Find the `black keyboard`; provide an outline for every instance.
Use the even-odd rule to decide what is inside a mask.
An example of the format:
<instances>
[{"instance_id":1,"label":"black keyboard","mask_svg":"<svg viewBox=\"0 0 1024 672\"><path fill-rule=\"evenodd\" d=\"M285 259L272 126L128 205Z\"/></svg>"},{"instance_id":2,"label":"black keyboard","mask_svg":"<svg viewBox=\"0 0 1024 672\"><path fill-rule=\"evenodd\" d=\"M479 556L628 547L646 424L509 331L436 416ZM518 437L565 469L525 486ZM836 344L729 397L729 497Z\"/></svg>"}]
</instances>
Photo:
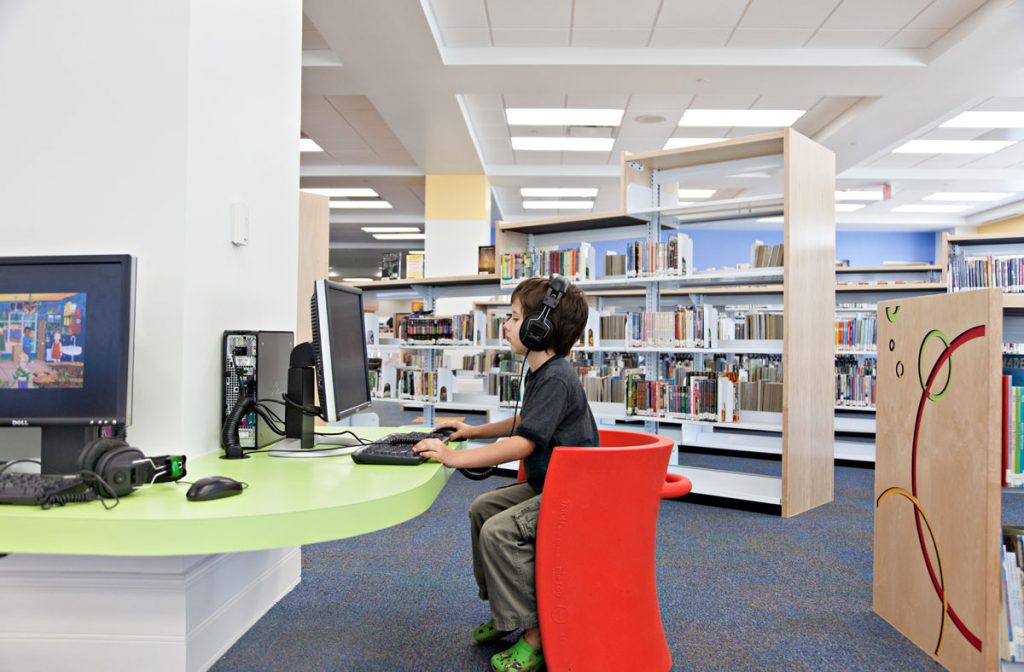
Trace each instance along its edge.
<instances>
[{"instance_id":1,"label":"black keyboard","mask_svg":"<svg viewBox=\"0 0 1024 672\"><path fill-rule=\"evenodd\" d=\"M87 501L96 497L84 481L78 476L45 475L36 473L5 472L0 475L0 504L31 505L39 505L47 508L54 505L59 505L73 501Z\"/></svg>"},{"instance_id":2,"label":"black keyboard","mask_svg":"<svg viewBox=\"0 0 1024 672\"><path fill-rule=\"evenodd\" d=\"M434 438L443 441L447 441L447 434L440 432L408 432L406 433L393 433L366 445L351 454L353 462L360 464L417 465L422 463L428 459L413 452L413 446L423 439Z\"/></svg>"}]
</instances>

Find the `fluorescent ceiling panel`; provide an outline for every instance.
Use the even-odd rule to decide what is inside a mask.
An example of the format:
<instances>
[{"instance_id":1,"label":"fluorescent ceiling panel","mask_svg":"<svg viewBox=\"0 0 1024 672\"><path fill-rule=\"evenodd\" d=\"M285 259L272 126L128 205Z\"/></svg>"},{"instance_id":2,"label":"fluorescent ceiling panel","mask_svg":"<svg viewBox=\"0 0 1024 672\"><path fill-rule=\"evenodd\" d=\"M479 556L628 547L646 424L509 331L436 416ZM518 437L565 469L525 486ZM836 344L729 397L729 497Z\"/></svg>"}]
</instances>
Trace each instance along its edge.
<instances>
[{"instance_id":1,"label":"fluorescent ceiling panel","mask_svg":"<svg viewBox=\"0 0 1024 672\"><path fill-rule=\"evenodd\" d=\"M620 126L624 110L620 109L574 109L554 108L550 109L530 108L511 108L506 110L507 123L512 126L609 126L613 127Z\"/></svg>"},{"instance_id":2,"label":"fluorescent ceiling panel","mask_svg":"<svg viewBox=\"0 0 1024 672\"><path fill-rule=\"evenodd\" d=\"M595 198L598 192L598 188L520 188L521 197L527 198L570 197Z\"/></svg>"},{"instance_id":3,"label":"fluorescent ceiling panel","mask_svg":"<svg viewBox=\"0 0 1024 672\"><path fill-rule=\"evenodd\" d=\"M668 139L663 149L676 149L704 145L725 140L727 138L682 138L674 137Z\"/></svg>"},{"instance_id":4,"label":"fluorescent ceiling panel","mask_svg":"<svg viewBox=\"0 0 1024 672\"><path fill-rule=\"evenodd\" d=\"M611 138L561 137L512 137L511 140L513 149L519 151L583 151L606 152L611 151L615 140Z\"/></svg>"},{"instance_id":5,"label":"fluorescent ceiling panel","mask_svg":"<svg viewBox=\"0 0 1024 672\"><path fill-rule=\"evenodd\" d=\"M389 209L393 207L388 201L378 200L353 200L349 201L330 201L329 205L331 209Z\"/></svg>"},{"instance_id":6,"label":"fluorescent ceiling panel","mask_svg":"<svg viewBox=\"0 0 1024 672\"><path fill-rule=\"evenodd\" d=\"M966 205L903 205L893 208L893 212L922 213L956 213L968 210L974 206Z\"/></svg>"},{"instance_id":7,"label":"fluorescent ceiling panel","mask_svg":"<svg viewBox=\"0 0 1024 672\"><path fill-rule=\"evenodd\" d=\"M367 197L378 198L379 194L372 188L304 188L300 191L336 198L361 197Z\"/></svg>"},{"instance_id":8,"label":"fluorescent ceiling panel","mask_svg":"<svg viewBox=\"0 0 1024 672\"><path fill-rule=\"evenodd\" d=\"M421 232L420 228L416 227L361 227L361 230L368 233L417 233Z\"/></svg>"},{"instance_id":9,"label":"fluorescent ceiling panel","mask_svg":"<svg viewBox=\"0 0 1024 672\"><path fill-rule=\"evenodd\" d=\"M523 209L591 209L595 206L593 201L575 201L553 200L533 200L529 201L523 200Z\"/></svg>"},{"instance_id":10,"label":"fluorescent ceiling panel","mask_svg":"<svg viewBox=\"0 0 1024 672\"><path fill-rule=\"evenodd\" d=\"M678 189L677 193L677 197L681 199L685 198L688 199L702 199L709 198L714 195L716 189Z\"/></svg>"},{"instance_id":11,"label":"fluorescent ceiling panel","mask_svg":"<svg viewBox=\"0 0 1024 672\"><path fill-rule=\"evenodd\" d=\"M300 138L299 143L300 152L320 152L324 151L314 140L307 138Z\"/></svg>"},{"instance_id":12,"label":"fluorescent ceiling panel","mask_svg":"<svg viewBox=\"0 0 1024 672\"><path fill-rule=\"evenodd\" d=\"M843 201L878 201L883 199L883 194L881 190L854 190L838 191L835 192L835 199Z\"/></svg>"},{"instance_id":13,"label":"fluorescent ceiling panel","mask_svg":"<svg viewBox=\"0 0 1024 672\"><path fill-rule=\"evenodd\" d=\"M373 234L373 238L381 240L425 240L425 233L400 233L398 234Z\"/></svg>"},{"instance_id":14,"label":"fluorescent ceiling panel","mask_svg":"<svg viewBox=\"0 0 1024 672\"><path fill-rule=\"evenodd\" d=\"M962 113L946 122L942 123L940 127L953 128L1024 128L1024 112L1020 111L972 111Z\"/></svg>"},{"instance_id":15,"label":"fluorescent ceiling panel","mask_svg":"<svg viewBox=\"0 0 1024 672\"><path fill-rule=\"evenodd\" d=\"M687 109L684 113L677 126L700 127L789 127L804 114L805 110L756 110L744 109L740 110L718 109Z\"/></svg>"},{"instance_id":16,"label":"fluorescent ceiling panel","mask_svg":"<svg viewBox=\"0 0 1024 672\"><path fill-rule=\"evenodd\" d=\"M990 154L1015 144L1015 141L989 141L967 140L912 140L894 149L892 153L921 154Z\"/></svg>"},{"instance_id":17,"label":"fluorescent ceiling panel","mask_svg":"<svg viewBox=\"0 0 1024 672\"><path fill-rule=\"evenodd\" d=\"M926 201L943 201L966 202L984 202L997 201L1012 196L1012 193L985 192L937 192L923 198Z\"/></svg>"}]
</instances>

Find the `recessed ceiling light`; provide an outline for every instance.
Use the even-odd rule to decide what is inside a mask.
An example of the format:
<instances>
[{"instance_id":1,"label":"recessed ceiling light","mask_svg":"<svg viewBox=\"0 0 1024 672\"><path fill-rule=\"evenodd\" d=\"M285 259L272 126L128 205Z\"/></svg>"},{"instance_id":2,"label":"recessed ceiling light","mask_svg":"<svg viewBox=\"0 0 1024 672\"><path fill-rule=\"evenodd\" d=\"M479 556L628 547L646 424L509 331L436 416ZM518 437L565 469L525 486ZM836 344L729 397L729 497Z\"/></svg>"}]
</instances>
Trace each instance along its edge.
<instances>
[{"instance_id":1,"label":"recessed ceiling light","mask_svg":"<svg viewBox=\"0 0 1024 672\"><path fill-rule=\"evenodd\" d=\"M837 203L835 206L835 212L852 212L857 211L865 207L865 204L855 203Z\"/></svg>"},{"instance_id":2,"label":"recessed ceiling light","mask_svg":"<svg viewBox=\"0 0 1024 672\"><path fill-rule=\"evenodd\" d=\"M668 139L663 149L674 149L690 147L708 144L726 140L726 138L682 138L674 137Z\"/></svg>"},{"instance_id":3,"label":"recessed ceiling light","mask_svg":"<svg viewBox=\"0 0 1024 672\"><path fill-rule=\"evenodd\" d=\"M330 209L389 209L393 207L388 201L380 200L361 200L335 201L331 200L329 204Z\"/></svg>"},{"instance_id":4,"label":"recessed ceiling light","mask_svg":"<svg viewBox=\"0 0 1024 672\"><path fill-rule=\"evenodd\" d=\"M893 208L892 212L925 213L956 213L965 211L970 209L974 206L966 205L953 205L903 205Z\"/></svg>"},{"instance_id":5,"label":"recessed ceiling light","mask_svg":"<svg viewBox=\"0 0 1024 672\"><path fill-rule=\"evenodd\" d=\"M563 197L572 197L595 198L598 192L598 188L520 188L521 197L528 198Z\"/></svg>"},{"instance_id":6,"label":"recessed ceiling light","mask_svg":"<svg viewBox=\"0 0 1024 672\"><path fill-rule=\"evenodd\" d=\"M591 151L610 152L614 144L613 138L559 137L512 137L511 140L513 149L519 151Z\"/></svg>"},{"instance_id":7,"label":"recessed ceiling light","mask_svg":"<svg viewBox=\"0 0 1024 672\"><path fill-rule=\"evenodd\" d=\"M418 233L422 231L419 227L361 227L361 230L368 233Z\"/></svg>"},{"instance_id":8,"label":"recessed ceiling light","mask_svg":"<svg viewBox=\"0 0 1024 672\"><path fill-rule=\"evenodd\" d=\"M342 277L343 282L371 282L371 278L365 277Z\"/></svg>"},{"instance_id":9,"label":"recessed ceiling light","mask_svg":"<svg viewBox=\"0 0 1024 672\"><path fill-rule=\"evenodd\" d=\"M997 201L1012 196L1012 193L982 192L937 192L925 197L923 200L928 201L957 201L978 202Z\"/></svg>"},{"instance_id":10,"label":"recessed ceiling light","mask_svg":"<svg viewBox=\"0 0 1024 672\"><path fill-rule=\"evenodd\" d=\"M989 141L967 140L912 140L894 149L892 153L923 154L990 154L1015 144L1015 141Z\"/></svg>"},{"instance_id":11,"label":"recessed ceiling light","mask_svg":"<svg viewBox=\"0 0 1024 672\"><path fill-rule=\"evenodd\" d=\"M703 127L789 127L806 112L802 110L784 110L688 109L683 114L677 126Z\"/></svg>"},{"instance_id":12,"label":"recessed ceiling light","mask_svg":"<svg viewBox=\"0 0 1024 672\"><path fill-rule=\"evenodd\" d=\"M356 197L371 197L376 198L380 195L372 188L304 188L299 191L331 197L341 198Z\"/></svg>"},{"instance_id":13,"label":"recessed ceiling light","mask_svg":"<svg viewBox=\"0 0 1024 672\"><path fill-rule=\"evenodd\" d=\"M300 152L322 152L324 151L314 140L307 138L300 138L299 143Z\"/></svg>"},{"instance_id":14,"label":"recessed ceiling light","mask_svg":"<svg viewBox=\"0 0 1024 672\"><path fill-rule=\"evenodd\" d=\"M715 193L716 189L678 189L677 194L677 198L701 199L710 198Z\"/></svg>"},{"instance_id":15,"label":"recessed ceiling light","mask_svg":"<svg viewBox=\"0 0 1024 672\"><path fill-rule=\"evenodd\" d=\"M1018 111L968 111L960 114L941 124L941 127L954 128L1024 128L1024 112Z\"/></svg>"},{"instance_id":16,"label":"recessed ceiling light","mask_svg":"<svg viewBox=\"0 0 1024 672\"><path fill-rule=\"evenodd\" d=\"M883 199L883 192L880 190L849 190L841 191L837 190L835 193L835 200L858 201L878 201Z\"/></svg>"},{"instance_id":17,"label":"recessed ceiling light","mask_svg":"<svg viewBox=\"0 0 1024 672\"><path fill-rule=\"evenodd\" d=\"M593 201L538 200L523 200L523 209L591 209L595 206Z\"/></svg>"},{"instance_id":18,"label":"recessed ceiling light","mask_svg":"<svg viewBox=\"0 0 1024 672\"><path fill-rule=\"evenodd\" d=\"M402 233L392 234L382 233L380 234L373 234L373 238L381 240L425 240L425 233Z\"/></svg>"},{"instance_id":19,"label":"recessed ceiling light","mask_svg":"<svg viewBox=\"0 0 1024 672\"><path fill-rule=\"evenodd\" d=\"M555 108L548 109L528 108L511 108L506 110L506 116L508 124L514 126L619 126L624 112L622 109L577 109Z\"/></svg>"}]
</instances>

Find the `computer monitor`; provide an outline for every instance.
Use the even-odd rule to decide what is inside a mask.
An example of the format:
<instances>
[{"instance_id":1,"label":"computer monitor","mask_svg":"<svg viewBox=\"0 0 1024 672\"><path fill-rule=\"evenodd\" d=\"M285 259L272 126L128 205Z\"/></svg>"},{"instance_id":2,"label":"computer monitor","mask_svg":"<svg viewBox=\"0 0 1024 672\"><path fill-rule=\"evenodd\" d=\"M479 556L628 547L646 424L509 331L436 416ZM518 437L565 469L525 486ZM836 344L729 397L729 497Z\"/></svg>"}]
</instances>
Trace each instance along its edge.
<instances>
[{"instance_id":1,"label":"computer monitor","mask_svg":"<svg viewBox=\"0 0 1024 672\"><path fill-rule=\"evenodd\" d=\"M365 340L363 294L359 289L325 280L316 280L314 286L311 307L312 342L297 345L293 351L290 365L286 414L286 431L288 440L277 443L269 455L283 457L323 457L350 452L361 444L354 436L337 433L340 429L328 428L314 437L312 413L314 378L319 398L319 417L328 422L337 422L371 405L367 351ZM331 451L321 448L325 444L340 446L338 450Z\"/></svg>"},{"instance_id":2,"label":"computer monitor","mask_svg":"<svg viewBox=\"0 0 1024 672\"><path fill-rule=\"evenodd\" d=\"M358 412L371 404L367 353L365 339L363 299L362 290L326 280L319 280L314 283L314 293L312 299L312 323L315 366L322 418L329 422L335 422Z\"/></svg>"},{"instance_id":3,"label":"computer monitor","mask_svg":"<svg viewBox=\"0 0 1024 672\"><path fill-rule=\"evenodd\" d=\"M42 470L48 473L77 473L78 457L86 442L99 435L103 427L118 429L131 423L131 407L135 265L130 255L0 257L0 426L42 427Z\"/></svg>"}]
</instances>

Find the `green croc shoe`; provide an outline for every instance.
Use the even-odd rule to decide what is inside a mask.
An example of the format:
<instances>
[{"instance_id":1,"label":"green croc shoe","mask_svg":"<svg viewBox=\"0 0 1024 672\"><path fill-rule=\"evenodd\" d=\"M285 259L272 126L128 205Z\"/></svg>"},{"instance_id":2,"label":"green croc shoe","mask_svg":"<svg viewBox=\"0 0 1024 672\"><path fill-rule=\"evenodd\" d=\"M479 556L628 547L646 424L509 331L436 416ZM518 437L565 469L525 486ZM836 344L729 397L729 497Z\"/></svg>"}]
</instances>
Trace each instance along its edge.
<instances>
[{"instance_id":1,"label":"green croc shoe","mask_svg":"<svg viewBox=\"0 0 1024 672\"><path fill-rule=\"evenodd\" d=\"M510 648L491 657L491 668L493 672L535 672L544 667L544 657L540 650L533 649L522 637Z\"/></svg>"},{"instance_id":2,"label":"green croc shoe","mask_svg":"<svg viewBox=\"0 0 1024 672\"><path fill-rule=\"evenodd\" d=\"M495 641L504 637L512 632L497 629L494 619L492 618L474 629L473 634L474 640L479 643L487 643Z\"/></svg>"}]
</instances>

